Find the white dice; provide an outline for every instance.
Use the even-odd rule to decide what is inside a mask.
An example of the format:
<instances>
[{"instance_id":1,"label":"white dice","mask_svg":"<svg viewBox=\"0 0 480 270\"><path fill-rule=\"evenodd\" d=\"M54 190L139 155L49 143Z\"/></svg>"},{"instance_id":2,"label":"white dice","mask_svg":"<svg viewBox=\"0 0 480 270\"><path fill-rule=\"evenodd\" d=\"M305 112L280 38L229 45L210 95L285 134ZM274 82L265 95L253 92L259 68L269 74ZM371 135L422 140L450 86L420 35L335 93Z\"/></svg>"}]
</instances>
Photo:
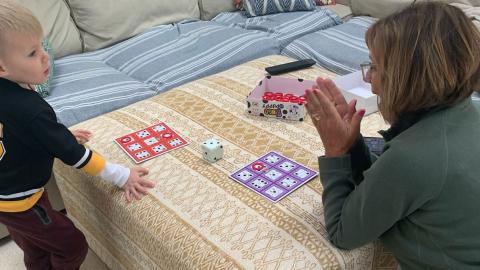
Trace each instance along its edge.
<instances>
[{"instance_id":1,"label":"white dice","mask_svg":"<svg viewBox=\"0 0 480 270\"><path fill-rule=\"evenodd\" d=\"M219 140L215 139L209 139L204 142L203 142L201 146L202 150L202 154L204 159L210 162L215 162L222 158L224 153L223 146Z\"/></svg>"}]
</instances>

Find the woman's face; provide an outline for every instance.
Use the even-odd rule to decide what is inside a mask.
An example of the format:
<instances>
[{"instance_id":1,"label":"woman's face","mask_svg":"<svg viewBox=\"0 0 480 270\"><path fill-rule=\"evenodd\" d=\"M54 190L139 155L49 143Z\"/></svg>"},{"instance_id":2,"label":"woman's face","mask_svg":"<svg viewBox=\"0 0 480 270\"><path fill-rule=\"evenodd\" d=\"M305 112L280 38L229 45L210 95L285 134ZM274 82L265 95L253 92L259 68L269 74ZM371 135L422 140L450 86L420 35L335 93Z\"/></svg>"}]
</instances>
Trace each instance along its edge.
<instances>
[{"instance_id":1,"label":"woman's face","mask_svg":"<svg viewBox=\"0 0 480 270\"><path fill-rule=\"evenodd\" d=\"M381 91L380 86L380 79L377 70L378 65L374 54L372 48L370 51L370 60L372 64L370 69L369 70L366 75L365 81L371 84L372 92L377 95L379 95Z\"/></svg>"}]
</instances>

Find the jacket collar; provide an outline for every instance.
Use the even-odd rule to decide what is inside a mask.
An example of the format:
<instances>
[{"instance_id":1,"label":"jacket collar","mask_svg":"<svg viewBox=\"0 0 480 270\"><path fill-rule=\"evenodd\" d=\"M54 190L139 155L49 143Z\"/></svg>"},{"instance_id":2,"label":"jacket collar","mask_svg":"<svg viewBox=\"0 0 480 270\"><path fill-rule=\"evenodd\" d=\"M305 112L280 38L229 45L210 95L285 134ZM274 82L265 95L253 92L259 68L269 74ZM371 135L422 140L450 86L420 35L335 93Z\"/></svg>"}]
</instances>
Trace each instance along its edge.
<instances>
[{"instance_id":1,"label":"jacket collar","mask_svg":"<svg viewBox=\"0 0 480 270\"><path fill-rule=\"evenodd\" d=\"M391 140L418 122L427 115L434 112L440 111L447 108L447 106L441 105L440 106L436 106L428 108L421 109L416 111L404 113L398 119L389 129L385 130L380 130L378 133L383 136L383 137L387 142Z\"/></svg>"}]
</instances>

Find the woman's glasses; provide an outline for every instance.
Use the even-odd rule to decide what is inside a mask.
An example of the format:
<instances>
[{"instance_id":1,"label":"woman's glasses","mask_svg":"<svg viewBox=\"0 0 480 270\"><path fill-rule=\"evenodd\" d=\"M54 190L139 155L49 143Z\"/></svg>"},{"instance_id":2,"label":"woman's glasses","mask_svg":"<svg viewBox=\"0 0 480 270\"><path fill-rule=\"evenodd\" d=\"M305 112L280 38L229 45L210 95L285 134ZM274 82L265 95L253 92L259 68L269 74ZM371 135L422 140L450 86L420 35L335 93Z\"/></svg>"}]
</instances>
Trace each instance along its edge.
<instances>
[{"instance_id":1,"label":"woman's glasses","mask_svg":"<svg viewBox=\"0 0 480 270\"><path fill-rule=\"evenodd\" d=\"M371 63L372 62L365 62L361 64L360 65L361 69L363 78L364 81L368 81L367 74L368 76L368 73L376 70L376 65Z\"/></svg>"}]
</instances>

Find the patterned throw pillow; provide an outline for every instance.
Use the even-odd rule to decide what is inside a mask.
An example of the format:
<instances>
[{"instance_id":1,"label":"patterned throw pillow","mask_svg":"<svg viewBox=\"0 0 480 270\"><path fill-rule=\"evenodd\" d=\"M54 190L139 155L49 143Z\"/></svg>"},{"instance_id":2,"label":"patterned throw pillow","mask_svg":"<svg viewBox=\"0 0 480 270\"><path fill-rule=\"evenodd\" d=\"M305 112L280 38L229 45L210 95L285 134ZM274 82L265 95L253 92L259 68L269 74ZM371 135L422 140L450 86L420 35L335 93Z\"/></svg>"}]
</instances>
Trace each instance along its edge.
<instances>
[{"instance_id":1,"label":"patterned throw pillow","mask_svg":"<svg viewBox=\"0 0 480 270\"><path fill-rule=\"evenodd\" d=\"M37 85L34 86L35 89L39 94L41 96L44 98L48 96L50 93L50 82L53 75L53 71L54 67L53 63L54 59L54 53L52 48L47 38L45 37L43 41L43 47L48 54L49 56L49 61L50 65L49 69L49 73L47 81L41 84Z\"/></svg>"},{"instance_id":2,"label":"patterned throw pillow","mask_svg":"<svg viewBox=\"0 0 480 270\"><path fill-rule=\"evenodd\" d=\"M317 6L330 5L334 5L336 4L336 0L315 0L315 2Z\"/></svg>"},{"instance_id":3,"label":"patterned throw pillow","mask_svg":"<svg viewBox=\"0 0 480 270\"><path fill-rule=\"evenodd\" d=\"M247 17L251 17L265 15L275 13L287 12L298 11L309 11L315 9L315 4L314 0L243 0L243 8L246 12Z\"/></svg>"}]
</instances>

